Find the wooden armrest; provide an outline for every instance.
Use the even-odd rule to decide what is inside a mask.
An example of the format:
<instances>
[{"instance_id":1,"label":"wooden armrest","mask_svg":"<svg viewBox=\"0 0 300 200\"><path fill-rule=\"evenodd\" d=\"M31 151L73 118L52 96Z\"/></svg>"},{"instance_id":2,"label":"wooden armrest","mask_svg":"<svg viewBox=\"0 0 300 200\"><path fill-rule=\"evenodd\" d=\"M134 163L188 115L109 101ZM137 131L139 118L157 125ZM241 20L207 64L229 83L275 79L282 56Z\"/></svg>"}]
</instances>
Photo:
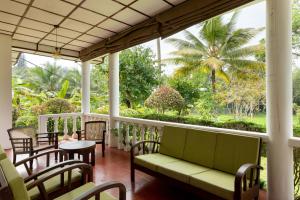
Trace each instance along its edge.
<instances>
[{"instance_id":1,"label":"wooden armrest","mask_svg":"<svg viewBox=\"0 0 300 200\"><path fill-rule=\"evenodd\" d=\"M158 147L160 144L161 143L157 141L145 140L143 141L141 141L135 144L131 147L130 153L132 158L135 156L135 150L136 148L141 146L142 145L143 150L143 154L145 154L145 144L155 144L152 146L152 150L150 151L155 152L156 152L159 150L155 147Z\"/></svg>"},{"instance_id":2,"label":"wooden armrest","mask_svg":"<svg viewBox=\"0 0 300 200\"><path fill-rule=\"evenodd\" d=\"M243 195L254 198L258 196L259 190L259 182L260 172L263 168L260 166L255 164L247 163L241 166L238 170L235 177L235 190L234 199L241 199Z\"/></svg>"},{"instance_id":3,"label":"wooden armrest","mask_svg":"<svg viewBox=\"0 0 300 200\"><path fill-rule=\"evenodd\" d=\"M113 182L109 182L99 185L92 189L82 194L75 199L76 200L87 200L93 197L95 197L95 199L99 198L101 192L105 191L106 190L114 188L118 188L119 190L119 200L126 200L126 187L122 183L111 181Z\"/></svg>"},{"instance_id":4,"label":"wooden armrest","mask_svg":"<svg viewBox=\"0 0 300 200\"><path fill-rule=\"evenodd\" d=\"M43 156L45 156L47 157L46 162L47 160L47 164L45 165L49 166L50 154L59 154L59 161L61 162L68 159L68 156L65 151L64 151L60 149L54 149L45 151L42 152L37 154L24 159L14 164L15 166L16 167L17 167L23 164L24 165L26 170L29 176L30 174L31 176L32 172L27 163L29 162L33 162L33 160Z\"/></svg>"},{"instance_id":5,"label":"wooden armrest","mask_svg":"<svg viewBox=\"0 0 300 200\"><path fill-rule=\"evenodd\" d=\"M53 170L45 176L41 177L30 183L26 186L27 188L27 190L29 190L35 187L38 187L41 195L45 198L43 199L47 199L47 196L45 188L44 183L45 182L50 179L56 176L60 175L61 177L61 185L64 185L64 178L65 172L69 172L68 173L67 179L68 177L67 184L68 182L67 187L69 188L71 187L72 179L71 181L72 175L72 170L77 169L81 169L83 181L83 183L86 183L86 174L88 177L88 182L92 182L93 176L93 169L91 165L84 163L78 163L70 165L69 165L62 168L55 169Z\"/></svg>"},{"instance_id":6,"label":"wooden armrest","mask_svg":"<svg viewBox=\"0 0 300 200\"><path fill-rule=\"evenodd\" d=\"M50 171L54 170L58 168L61 168L67 165L70 165L78 163L83 163L82 161L78 160L66 160L68 161L64 161L56 164L50 167L48 167L42 170L37 172L37 173L32 174L29 176L25 178L24 177L24 181L25 183L30 181L33 180L37 179L38 177Z\"/></svg>"}]
</instances>

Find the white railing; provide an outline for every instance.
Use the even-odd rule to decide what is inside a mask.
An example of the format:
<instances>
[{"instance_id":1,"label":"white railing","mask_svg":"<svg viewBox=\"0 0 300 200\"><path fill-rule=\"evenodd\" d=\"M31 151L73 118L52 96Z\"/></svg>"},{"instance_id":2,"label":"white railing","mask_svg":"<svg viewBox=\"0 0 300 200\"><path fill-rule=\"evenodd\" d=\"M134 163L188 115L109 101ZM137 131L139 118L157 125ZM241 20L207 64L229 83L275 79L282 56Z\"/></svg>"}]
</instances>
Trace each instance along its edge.
<instances>
[{"instance_id":1,"label":"white railing","mask_svg":"<svg viewBox=\"0 0 300 200\"><path fill-rule=\"evenodd\" d=\"M72 133L72 138L77 138L77 136L76 131L79 130L79 124L81 124L81 129L83 129L84 123L84 122L91 121L99 120L106 121L107 123L106 130L108 134L109 130L109 119L108 115L96 114L85 114L85 115L81 113L63 113L59 114L54 114L40 115L38 121L38 131L41 132L49 132L47 131L59 132L59 131L64 133L64 139L68 139L70 137L70 133ZM59 125L63 125L60 128Z\"/></svg>"},{"instance_id":2,"label":"white railing","mask_svg":"<svg viewBox=\"0 0 300 200\"><path fill-rule=\"evenodd\" d=\"M167 122L152 120L141 119L137 118L121 117L114 117L113 119L116 123L118 128L112 131L117 138L118 144L117 143L118 148L125 151L129 151L131 146L136 143L143 140L160 140L163 133L164 126L169 126L214 132L233 134L247 136L257 136L262 138L265 143L268 143L269 137L266 133L253 132L229 129L211 127ZM87 114L77 113L64 113L60 114L55 114L43 115L39 116L39 132L47 132L49 129L48 125L52 125L52 131L59 131L59 127L66 137L63 138L67 138L71 132L74 138L76 131L80 123L83 130L84 122L88 121L92 121L99 120L107 122L106 131L106 139L107 143L109 142L110 126L109 115L91 113ZM293 147L300 147L300 138L292 137L289 141L289 145ZM52 120L52 124L48 123ZM59 120L60 121L60 128L59 125Z\"/></svg>"}]
</instances>

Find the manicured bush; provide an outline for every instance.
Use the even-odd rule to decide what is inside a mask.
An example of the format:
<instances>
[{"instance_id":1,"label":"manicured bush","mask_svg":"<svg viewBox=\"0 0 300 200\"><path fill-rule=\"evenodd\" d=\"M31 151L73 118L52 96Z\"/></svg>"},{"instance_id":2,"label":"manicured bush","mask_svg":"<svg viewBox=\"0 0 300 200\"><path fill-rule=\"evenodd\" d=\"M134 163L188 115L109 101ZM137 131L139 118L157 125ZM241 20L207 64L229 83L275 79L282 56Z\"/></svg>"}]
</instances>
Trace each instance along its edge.
<instances>
[{"instance_id":1,"label":"manicured bush","mask_svg":"<svg viewBox=\"0 0 300 200\"><path fill-rule=\"evenodd\" d=\"M159 112L163 113L167 110L176 110L179 112L180 112L184 105L184 100L180 93L174 89L168 86L161 86L161 87L157 89L149 96L145 102L145 106L150 108L154 108L158 110Z\"/></svg>"}]
</instances>

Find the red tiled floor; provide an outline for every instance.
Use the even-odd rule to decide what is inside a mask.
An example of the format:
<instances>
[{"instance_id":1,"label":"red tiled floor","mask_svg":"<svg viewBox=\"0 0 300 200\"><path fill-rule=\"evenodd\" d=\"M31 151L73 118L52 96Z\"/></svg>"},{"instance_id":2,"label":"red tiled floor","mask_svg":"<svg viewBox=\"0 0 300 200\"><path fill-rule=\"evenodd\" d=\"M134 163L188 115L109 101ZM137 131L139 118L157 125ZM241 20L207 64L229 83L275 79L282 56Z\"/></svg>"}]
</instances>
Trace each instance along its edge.
<instances>
[{"instance_id":1,"label":"red tiled floor","mask_svg":"<svg viewBox=\"0 0 300 200\"><path fill-rule=\"evenodd\" d=\"M126 185L127 193L127 199L130 200L192 200L196 200L202 199L174 185L171 185L159 179L138 171L136 171L136 181L134 185L131 184L130 177L130 170L129 153L112 148L107 148L104 159L101 154L101 146L97 145L96 154L96 164L94 168L94 180L96 184L100 184L104 183L108 181L117 181L121 182ZM266 200L266 195L263 190L260 195L260 200ZM115 196L117 196L117 191L114 190L110 192ZM6 151L11 156L11 151Z\"/></svg>"}]
</instances>

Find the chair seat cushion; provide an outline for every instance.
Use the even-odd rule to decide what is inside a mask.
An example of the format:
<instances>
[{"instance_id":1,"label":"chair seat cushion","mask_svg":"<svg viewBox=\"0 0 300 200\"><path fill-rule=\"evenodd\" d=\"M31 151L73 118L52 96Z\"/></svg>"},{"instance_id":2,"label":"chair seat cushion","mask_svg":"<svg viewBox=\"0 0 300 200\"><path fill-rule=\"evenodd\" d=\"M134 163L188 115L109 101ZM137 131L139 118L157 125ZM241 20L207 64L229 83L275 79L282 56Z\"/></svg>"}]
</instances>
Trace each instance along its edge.
<instances>
[{"instance_id":1,"label":"chair seat cushion","mask_svg":"<svg viewBox=\"0 0 300 200\"><path fill-rule=\"evenodd\" d=\"M60 189L60 175L58 175L48 180L44 183L45 187L47 193L50 193ZM31 200L36 199L38 199L40 195L40 193L37 187L35 187L28 191ZM78 169L74 169L72 172L72 184L81 180L81 174L79 170ZM64 184L67 185L68 177L68 172L65 172L64 175ZM47 175L52 172L48 172L38 178L41 178L47 176ZM30 183L32 182L28 182L27 185Z\"/></svg>"},{"instance_id":2,"label":"chair seat cushion","mask_svg":"<svg viewBox=\"0 0 300 200\"><path fill-rule=\"evenodd\" d=\"M0 144L0 160L2 160L6 158L7 158L7 156L4 150Z\"/></svg>"},{"instance_id":3,"label":"chair seat cushion","mask_svg":"<svg viewBox=\"0 0 300 200\"><path fill-rule=\"evenodd\" d=\"M185 161L181 160L183 161L177 161L169 163L163 164L160 166L158 166L157 172L158 172L167 176L178 180L187 183L189 183L189 179L190 175L192 175L207 171L210 169L199 165L198 165Z\"/></svg>"},{"instance_id":4,"label":"chair seat cushion","mask_svg":"<svg viewBox=\"0 0 300 200\"><path fill-rule=\"evenodd\" d=\"M91 189L95 187L95 184L91 182L89 182L61 196L55 199L56 200L71 200L75 199L80 195L81 195L85 192L86 192ZM100 193L100 199L103 200L117 200L113 196L105 192L101 192L103 193ZM88 200L92 200L96 198L91 198Z\"/></svg>"},{"instance_id":5,"label":"chair seat cushion","mask_svg":"<svg viewBox=\"0 0 300 200\"><path fill-rule=\"evenodd\" d=\"M135 163L144 167L150 169L154 171L157 171L157 167L162 165L165 164L177 161L181 161L180 160L173 157L158 153L153 153L155 154L150 154L140 155L136 156L134 160Z\"/></svg>"},{"instance_id":6,"label":"chair seat cushion","mask_svg":"<svg viewBox=\"0 0 300 200\"><path fill-rule=\"evenodd\" d=\"M208 171L197 174L191 175L190 178L190 185L197 187L203 190L229 200L233 200L234 188L235 176L231 174L228 173L215 170L210 170Z\"/></svg>"}]
</instances>

